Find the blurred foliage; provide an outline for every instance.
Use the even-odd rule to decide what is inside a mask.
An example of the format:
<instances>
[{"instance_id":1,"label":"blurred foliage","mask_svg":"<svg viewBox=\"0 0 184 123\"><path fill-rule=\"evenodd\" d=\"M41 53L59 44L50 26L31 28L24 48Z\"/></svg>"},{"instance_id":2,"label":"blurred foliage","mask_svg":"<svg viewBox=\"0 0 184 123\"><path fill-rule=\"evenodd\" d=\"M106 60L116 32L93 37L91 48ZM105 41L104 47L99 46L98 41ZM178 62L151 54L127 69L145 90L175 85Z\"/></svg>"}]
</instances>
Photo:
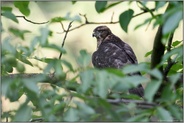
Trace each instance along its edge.
<instances>
[{"instance_id":1,"label":"blurred foliage","mask_svg":"<svg viewBox=\"0 0 184 123\"><path fill-rule=\"evenodd\" d=\"M137 65L130 65L118 70L116 69L105 69L101 70L90 67L91 57L86 50L81 50L80 55L77 60L79 67L74 69L70 62L63 59L32 57L37 48L49 48L58 52L67 53L64 49L54 44L49 43L49 38L52 38L52 30L49 30L49 25L53 23L64 21L81 21L79 16L70 17L67 13L65 17L58 17L52 18L49 24L40 28L40 33L33 38L28 46L17 45L13 44L14 40L11 36L6 37L2 39L1 60L1 76L7 76L16 69L22 75L25 71L25 64L35 67L33 63L30 62L30 58L40 61L47 64L43 71L44 76L40 76L32 78L22 78L18 76L12 79L10 76L2 78L2 95L4 96L12 102L18 101L18 100L23 94L26 95L26 101L16 110L6 112L2 112L2 119L8 118L12 121L94 121L138 121L142 122L151 121L183 121L183 85L182 81L183 71L183 55L182 53L183 41L172 41L170 52L165 48L165 53L159 66L163 66L164 70L169 64L169 59L176 63L170 68L165 80L163 74L156 68L150 69L150 62L144 62ZM140 8L144 11L148 11L152 16L144 21L143 23L136 26L135 29L136 29L153 21L153 27L163 24L163 33L164 35L163 40L178 27L179 23L182 19L182 2L170 1L171 7L163 14L154 14L147 6L147 2L140 2ZM147 109L142 109L137 107L135 103L124 104L114 105L108 102L108 98L115 99L127 98L156 103L160 105ZM119 16L119 24L126 33L128 30L128 26L131 22L134 12L133 8L122 12ZM95 8L98 13L102 13L111 8L123 2L118 2L96 1L94 5ZM136 87L139 83L146 84L145 91L145 100L134 95L127 93L129 88ZM25 16L29 16L31 12L29 5L29 1L25 2L14 2L14 6ZM45 79L48 74L53 72L54 69L57 82L48 81L47 83L50 83L51 89L43 89L39 88L38 83L41 83ZM2 6L2 10L1 15L7 18L7 21L11 20L17 23L19 23L14 13L12 13L12 7ZM14 28L9 28L8 32L24 41L26 41L25 35L32 32L28 30L22 30ZM167 81L167 85L163 89L160 98L155 99L154 97L163 81ZM169 3L167 2L156 1L153 9L156 11ZM137 70L141 72L143 76L126 76L127 73L137 72ZM146 54L145 57L150 57L152 50ZM75 75L72 77L68 77L66 76L71 73ZM68 69L66 70L62 69L64 65ZM78 1L72 1L73 5ZM167 41L164 42L167 48ZM5 30L2 30L2 36L3 34ZM59 90L64 89L62 93ZM155 77L151 79L149 76Z\"/></svg>"}]
</instances>

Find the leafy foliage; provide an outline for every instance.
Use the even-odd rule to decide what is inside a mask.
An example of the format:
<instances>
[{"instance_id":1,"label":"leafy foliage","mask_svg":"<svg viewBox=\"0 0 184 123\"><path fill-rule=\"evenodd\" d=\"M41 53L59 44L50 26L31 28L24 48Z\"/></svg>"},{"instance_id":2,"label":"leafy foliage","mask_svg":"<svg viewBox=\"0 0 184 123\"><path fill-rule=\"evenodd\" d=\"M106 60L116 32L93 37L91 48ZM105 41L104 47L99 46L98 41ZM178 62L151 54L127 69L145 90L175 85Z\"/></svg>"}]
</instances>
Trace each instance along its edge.
<instances>
[{"instance_id":1,"label":"leafy foliage","mask_svg":"<svg viewBox=\"0 0 184 123\"><path fill-rule=\"evenodd\" d=\"M47 25L40 28L40 33L31 40L28 46L24 46L16 45L15 40L9 36L4 38L2 41L2 48L1 52L2 56L1 60L2 90L2 95L9 99L12 102L18 101L22 95L26 95L26 100L17 110L5 112L2 112L2 119L8 118L12 121L33 121L39 119L36 121L51 121L55 122L64 121L124 121L131 122L138 121L142 122L155 121L183 121L182 116L183 112L182 108L183 104L183 85L181 79L183 75L183 55L182 53L183 41L173 41L170 46L170 50L167 49L168 46L167 41L165 43L167 47L161 61L158 66L162 66L165 71L171 63L168 61L174 61L174 63L169 70L167 75L165 76L158 68L150 69L150 62L144 62L137 65L129 65L121 69L105 69L101 70L90 67L90 63L91 55L85 50L81 50L77 59L78 68L74 68L69 61L62 59L33 57L35 52L38 48L48 48L56 51L59 53L67 53L66 50L56 45L49 42L49 39L52 38L52 32ZM175 30L182 19L181 14L182 7L180 2L173 1L168 3L173 5L164 14L152 16L136 27L136 29L147 24L151 21L154 21L153 26L164 25L163 32L164 36L163 37L163 41L167 35ZM26 69L25 64L36 67L30 60L30 58L47 64L43 69L43 73L33 77L11 76L10 74L16 69L21 75L25 73ZM133 16L134 10L130 9L123 12L119 17L120 25L125 32L128 32L128 27ZM119 102L118 105L112 103L109 99L120 100L121 98L141 101L147 103L152 102L160 105L155 105L150 108L141 108L133 101L129 103L123 103ZM116 2L110 3L106 1L95 1L95 8L98 13L101 13L110 8L117 5L122 2ZM130 88L135 87L140 83L145 85L145 99L129 94L128 91ZM14 2L14 6L19 9L20 12L28 17L31 11L29 8L29 1L25 2ZM26 35L32 32L28 30L22 30L10 27L8 31L15 36L20 38L24 41L26 41ZM2 16L6 17L7 21L12 20L18 24L18 21L16 17L12 12L12 8L4 6L2 9ZM51 23L59 23L63 21L75 21L80 22L80 18L77 16L71 17L69 13L64 17L56 17L51 19ZM161 84L166 82L167 83L162 89L160 98L154 98ZM155 9L157 10L163 7L168 2L159 2L155 2ZM140 71L143 76L126 76L128 74ZM49 89L45 89L41 85L39 88L38 84L44 85L49 83ZM144 56L148 57L152 54L152 50L150 51ZM49 79L48 74L54 72L54 76ZM67 77L71 74L75 76ZM67 70L62 69L65 66ZM75 4L76 0L71 3ZM146 7L146 2L143 7Z\"/></svg>"},{"instance_id":2,"label":"leafy foliage","mask_svg":"<svg viewBox=\"0 0 184 123\"><path fill-rule=\"evenodd\" d=\"M126 11L121 14L120 15L119 17L120 25L125 32L128 32L128 26L133 16L134 11L131 9L130 9Z\"/></svg>"}]
</instances>

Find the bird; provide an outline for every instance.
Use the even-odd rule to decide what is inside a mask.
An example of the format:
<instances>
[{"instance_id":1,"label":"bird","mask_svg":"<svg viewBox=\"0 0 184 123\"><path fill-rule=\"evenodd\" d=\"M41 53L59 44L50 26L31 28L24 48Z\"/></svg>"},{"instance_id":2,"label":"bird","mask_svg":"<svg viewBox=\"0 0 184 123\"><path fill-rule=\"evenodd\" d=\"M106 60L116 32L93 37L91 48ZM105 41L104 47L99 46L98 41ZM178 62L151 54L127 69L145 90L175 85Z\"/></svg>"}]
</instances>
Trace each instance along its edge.
<instances>
[{"instance_id":1,"label":"bird","mask_svg":"<svg viewBox=\"0 0 184 123\"><path fill-rule=\"evenodd\" d=\"M132 64L138 64L138 62L135 54L133 50L130 46L130 45L123 41L118 37L112 33L112 32L107 26L103 25L104 26L99 26L94 29L93 32L92 36L95 37L96 37L97 43L97 49L92 55L92 63L95 68L103 69L104 68L113 68L120 69L127 65ZM142 85L140 83L137 87L129 89L129 93L132 94L138 95L139 97L143 97L144 95L144 89ZM140 72L136 72L136 73L129 74L130 76L135 75L140 75L141 77L141 73Z\"/></svg>"}]
</instances>

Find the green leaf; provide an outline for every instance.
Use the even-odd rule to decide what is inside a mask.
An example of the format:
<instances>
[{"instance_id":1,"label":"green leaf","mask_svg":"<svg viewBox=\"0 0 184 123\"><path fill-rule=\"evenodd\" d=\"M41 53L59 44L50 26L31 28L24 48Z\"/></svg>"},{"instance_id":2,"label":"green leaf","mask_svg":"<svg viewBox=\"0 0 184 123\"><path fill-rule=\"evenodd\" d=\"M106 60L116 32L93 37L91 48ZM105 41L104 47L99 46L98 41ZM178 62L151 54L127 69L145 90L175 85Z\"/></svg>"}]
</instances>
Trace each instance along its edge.
<instances>
[{"instance_id":1,"label":"green leaf","mask_svg":"<svg viewBox=\"0 0 184 123\"><path fill-rule=\"evenodd\" d=\"M158 69L154 69L150 71L147 72L150 74L150 75L158 79L158 80L162 80L163 77L161 73Z\"/></svg>"},{"instance_id":2,"label":"green leaf","mask_svg":"<svg viewBox=\"0 0 184 123\"><path fill-rule=\"evenodd\" d=\"M12 7L8 7L4 6L4 8L2 5L1 10L4 11L10 11L11 12L12 11Z\"/></svg>"},{"instance_id":3,"label":"green leaf","mask_svg":"<svg viewBox=\"0 0 184 123\"><path fill-rule=\"evenodd\" d=\"M166 60L168 60L168 58L170 58L171 56L176 55L177 57L182 57L183 56L183 52L182 52L183 51L183 46L180 46L171 50L170 52L168 52L166 54L164 54L164 56L162 57L162 60L160 64L162 65L163 64L165 63ZM176 58L176 57L175 58ZM176 60L176 59L175 59Z\"/></svg>"},{"instance_id":4,"label":"green leaf","mask_svg":"<svg viewBox=\"0 0 184 123\"><path fill-rule=\"evenodd\" d=\"M126 32L128 32L128 26L133 16L134 11L132 9L128 9L130 10L124 11L124 12L120 14L119 18L119 22L122 29Z\"/></svg>"},{"instance_id":5,"label":"green leaf","mask_svg":"<svg viewBox=\"0 0 184 123\"><path fill-rule=\"evenodd\" d=\"M174 117L175 118L180 121L182 121L182 117L184 116L182 116L183 112L182 114L182 109L178 108L180 107L175 105L171 105L169 106L168 107L168 108L170 112Z\"/></svg>"},{"instance_id":6,"label":"green leaf","mask_svg":"<svg viewBox=\"0 0 184 123\"><path fill-rule=\"evenodd\" d=\"M19 23L16 17L13 13L9 11L4 11L6 12L2 12L2 16L6 17L6 18L10 19L15 22L18 23Z\"/></svg>"},{"instance_id":7,"label":"green leaf","mask_svg":"<svg viewBox=\"0 0 184 123\"><path fill-rule=\"evenodd\" d=\"M79 115L78 117L79 112L75 109L73 108L69 108L67 112L65 114L64 121L68 121L72 122L80 120L79 119Z\"/></svg>"},{"instance_id":8,"label":"green leaf","mask_svg":"<svg viewBox=\"0 0 184 123\"><path fill-rule=\"evenodd\" d=\"M108 74L104 71L99 71L99 73L98 71L96 75L95 78L96 76L95 85L96 86L93 90L94 92L102 98L106 98L107 96L109 84L108 86L107 75Z\"/></svg>"},{"instance_id":9,"label":"green leaf","mask_svg":"<svg viewBox=\"0 0 184 123\"><path fill-rule=\"evenodd\" d=\"M98 13L100 13L104 11L107 4L107 1L96 1L95 4L95 8Z\"/></svg>"},{"instance_id":10,"label":"green leaf","mask_svg":"<svg viewBox=\"0 0 184 123\"><path fill-rule=\"evenodd\" d=\"M49 31L47 27L43 27L45 28L40 28L41 35L39 36L40 42L42 46L46 46L48 43L48 41Z\"/></svg>"},{"instance_id":11,"label":"green leaf","mask_svg":"<svg viewBox=\"0 0 184 123\"><path fill-rule=\"evenodd\" d=\"M182 19L182 15L183 13L182 9L179 11L177 11L169 17L166 21L163 26L163 34L165 35L173 31L178 27L179 23Z\"/></svg>"},{"instance_id":12,"label":"green leaf","mask_svg":"<svg viewBox=\"0 0 184 123\"><path fill-rule=\"evenodd\" d=\"M80 50L80 55L77 59L77 63L82 67L86 67L90 64L91 58L91 57L87 52L86 50Z\"/></svg>"},{"instance_id":13,"label":"green leaf","mask_svg":"<svg viewBox=\"0 0 184 123\"><path fill-rule=\"evenodd\" d=\"M23 15L28 16L30 15L29 2L30 1L20 1L22 2L18 1L14 1L14 6L19 9L19 10Z\"/></svg>"},{"instance_id":14,"label":"green leaf","mask_svg":"<svg viewBox=\"0 0 184 123\"><path fill-rule=\"evenodd\" d=\"M148 52L147 52L144 57L147 57L152 54L152 50Z\"/></svg>"},{"instance_id":15,"label":"green leaf","mask_svg":"<svg viewBox=\"0 0 184 123\"><path fill-rule=\"evenodd\" d=\"M92 70L88 70L80 73L80 78L82 83L80 87L82 91L82 92L86 92L88 88L92 85L93 81L93 77L94 79L93 75L93 71Z\"/></svg>"},{"instance_id":16,"label":"green leaf","mask_svg":"<svg viewBox=\"0 0 184 123\"><path fill-rule=\"evenodd\" d=\"M170 122L173 121L173 119L170 113L171 112L169 112L165 109L161 107L158 107L156 110L156 112L158 116L160 119L160 121L165 121L163 122L170 121Z\"/></svg>"},{"instance_id":17,"label":"green leaf","mask_svg":"<svg viewBox=\"0 0 184 123\"><path fill-rule=\"evenodd\" d=\"M51 23L60 22L67 20L66 18L62 17L56 17L51 19Z\"/></svg>"},{"instance_id":18,"label":"green leaf","mask_svg":"<svg viewBox=\"0 0 184 123\"><path fill-rule=\"evenodd\" d=\"M78 1L72 1L71 0L72 4L74 4Z\"/></svg>"},{"instance_id":19,"label":"green leaf","mask_svg":"<svg viewBox=\"0 0 184 123\"><path fill-rule=\"evenodd\" d=\"M7 37L3 40L2 45L2 50L7 52L11 54L11 55L15 55L16 54L16 50L14 46L12 46L11 42L10 44L11 40L10 37Z\"/></svg>"},{"instance_id":20,"label":"green leaf","mask_svg":"<svg viewBox=\"0 0 184 123\"><path fill-rule=\"evenodd\" d=\"M20 37L23 41L24 39L24 35L25 33L29 33L31 31L25 30L21 30L14 28L9 28L9 31L15 35L15 36Z\"/></svg>"},{"instance_id":21,"label":"green leaf","mask_svg":"<svg viewBox=\"0 0 184 123\"><path fill-rule=\"evenodd\" d=\"M156 7L154 8L157 10L165 5L166 5L166 1L155 1L156 6L155 4Z\"/></svg>"},{"instance_id":22,"label":"green leaf","mask_svg":"<svg viewBox=\"0 0 184 123\"><path fill-rule=\"evenodd\" d=\"M106 10L110 8L119 4L120 3L122 3L122 1L119 1L108 5L105 9Z\"/></svg>"},{"instance_id":23,"label":"green leaf","mask_svg":"<svg viewBox=\"0 0 184 123\"><path fill-rule=\"evenodd\" d=\"M146 25L146 24L151 22L153 19L154 18L147 18L149 19L145 19L143 23L137 25L134 29L135 30L139 28L144 25Z\"/></svg>"},{"instance_id":24,"label":"green leaf","mask_svg":"<svg viewBox=\"0 0 184 123\"><path fill-rule=\"evenodd\" d=\"M28 122L31 118L31 112L32 112L30 107L27 105L23 104L18 110L15 115L15 116L13 120L15 123L15 121L18 122Z\"/></svg>"},{"instance_id":25,"label":"green leaf","mask_svg":"<svg viewBox=\"0 0 184 123\"><path fill-rule=\"evenodd\" d=\"M63 48L55 44L48 44L42 47L44 48L48 48L59 51L60 53L61 51L63 55L64 54L66 53L66 50Z\"/></svg>"},{"instance_id":26,"label":"green leaf","mask_svg":"<svg viewBox=\"0 0 184 123\"><path fill-rule=\"evenodd\" d=\"M145 92L144 95L145 93L144 97L147 98L145 99L149 101L147 102L152 102L153 100L153 98L159 88L161 84L161 83L160 79L159 81L155 80L152 80L152 81L148 83L145 89Z\"/></svg>"},{"instance_id":27,"label":"green leaf","mask_svg":"<svg viewBox=\"0 0 184 123\"><path fill-rule=\"evenodd\" d=\"M83 113L86 117L86 115L93 115L95 113L94 109L87 105L87 104L80 102L76 102L80 112L79 116L80 115Z\"/></svg>"},{"instance_id":28,"label":"green leaf","mask_svg":"<svg viewBox=\"0 0 184 123\"><path fill-rule=\"evenodd\" d=\"M36 94L40 93L39 92L37 84L37 80L35 79L24 79L23 82L26 88L31 91L35 93Z\"/></svg>"},{"instance_id":29,"label":"green leaf","mask_svg":"<svg viewBox=\"0 0 184 123\"><path fill-rule=\"evenodd\" d=\"M141 63L137 65L131 64L133 65L128 65L124 67L123 68L123 73L126 74L138 72L140 72L147 71L145 72L149 71L149 66L145 63Z\"/></svg>"},{"instance_id":30,"label":"green leaf","mask_svg":"<svg viewBox=\"0 0 184 123\"><path fill-rule=\"evenodd\" d=\"M71 63L67 61L62 59L61 61L63 65L64 64L67 68L68 66L69 70L74 71L73 67Z\"/></svg>"},{"instance_id":31,"label":"green leaf","mask_svg":"<svg viewBox=\"0 0 184 123\"><path fill-rule=\"evenodd\" d=\"M21 53L17 51L16 54L16 58L20 60L22 62L28 65L33 66L32 64L28 59L28 58Z\"/></svg>"},{"instance_id":32,"label":"green leaf","mask_svg":"<svg viewBox=\"0 0 184 123\"><path fill-rule=\"evenodd\" d=\"M182 74L179 73L169 76L169 80L171 81L173 85L180 79L181 75Z\"/></svg>"},{"instance_id":33,"label":"green leaf","mask_svg":"<svg viewBox=\"0 0 184 123\"><path fill-rule=\"evenodd\" d=\"M172 43L172 46L175 47L181 43L183 42L181 41L176 41Z\"/></svg>"},{"instance_id":34,"label":"green leaf","mask_svg":"<svg viewBox=\"0 0 184 123\"><path fill-rule=\"evenodd\" d=\"M51 19L51 23L56 23L64 21L74 21L81 22L81 20L80 16L76 15L72 17L71 18L71 13L68 13L64 16L66 17L55 17Z\"/></svg>"}]
</instances>

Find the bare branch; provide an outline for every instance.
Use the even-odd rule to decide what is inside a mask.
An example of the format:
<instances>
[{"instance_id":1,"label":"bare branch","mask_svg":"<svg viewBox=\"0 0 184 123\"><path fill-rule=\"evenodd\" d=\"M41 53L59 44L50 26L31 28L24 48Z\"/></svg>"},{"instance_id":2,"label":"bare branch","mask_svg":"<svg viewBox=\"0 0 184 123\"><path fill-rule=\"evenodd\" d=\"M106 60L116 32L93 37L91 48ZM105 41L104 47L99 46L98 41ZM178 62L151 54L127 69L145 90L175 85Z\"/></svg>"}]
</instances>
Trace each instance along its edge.
<instances>
[{"instance_id":1,"label":"bare branch","mask_svg":"<svg viewBox=\"0 0 184 123\"><path fill-rule=\"evenodd\" d=\"M111 22L113 22L114 13L113 11L111 18Z\"/></svg>"},{"instance_id":2,"label":"bare branch","mask_svg":"<svg viewBox=\"0 0 184 123\"><path fill-rule=\"evenodd\" d=\"M91 24L116 24L120 22L118 21L112 21L113 15L111 17L111 21L109 22L92 22L88 21L87 16L86 18L86 14L82 15L83 14L79 14L85 18L85 22L82 24L78 26L74 27L69 30L69 32L79 28L86 25ZM152 11L156 10L154 9L150 9L150 11L144 11L133 16L132 18L133 18L146 13ZM62 32L58 32L58 34L62 34L66 32L64 31Z\"/></svg>"},{"instance_id":3,"label":"bare branch","mask_svg":"<svg viewBox=\"0 0 184 123\"><path fill-rule=\"evenodd\" d=\"M63 47L68 33L70 28L71 28L72 25L70 25L74 22L72 21L71 21L68 26L67 30L64 32L66 32L62 43L61 47ZM59 59L61 59L62 55L62 51L59 56ZM64 29L64 26L61 27ZM62 26L62 23L61 24Z\"/></svg>"},{"instance_id":4,"label":"bare branch","mask_svg":"<svg viewBox=\"0 0 184 123\"><path fill-rule=\"evenodd\" d=\"M49 22L50 21L42 22L34 22L30 20L29 20L24 16L15 16L18 18L22 18L28 22L32 23L33 24L45 24Z\"/></svg>"},{"instance_id":5,"label":"bare branch","mask_svg":"<svg viewBox=\"0 0 184 123\"><path fill-rule=\"evenodd\" d=\"M129 103L134 103L138 106L137 107L145 109L153 108L154 107L158 105L154 103L150 103L138 100L124 99L108 99L108 101L109 103L118 105L122 103L128 104Z\"/></svg>"},{"instance_id":6,"label":"bare branch","mask_svg":"<svg viewBox=\"0 0 184 123\"><path fill-rule=\"evenodd\" d=\"M89 23L87 18L86 15L87 14L79 14L79 15L84 17L85 19L85 24L88 24Z\"/></svg>"},{"instance_id":7,"label":"bare branch","mask_svg":"<svg viewBox=\"0 0 184 123\"><path fill-rule=\"evenodd\" d=\"M65 33L66 31L62 22L60 22L62 28Z\"/></svg>"}]
</instances>

